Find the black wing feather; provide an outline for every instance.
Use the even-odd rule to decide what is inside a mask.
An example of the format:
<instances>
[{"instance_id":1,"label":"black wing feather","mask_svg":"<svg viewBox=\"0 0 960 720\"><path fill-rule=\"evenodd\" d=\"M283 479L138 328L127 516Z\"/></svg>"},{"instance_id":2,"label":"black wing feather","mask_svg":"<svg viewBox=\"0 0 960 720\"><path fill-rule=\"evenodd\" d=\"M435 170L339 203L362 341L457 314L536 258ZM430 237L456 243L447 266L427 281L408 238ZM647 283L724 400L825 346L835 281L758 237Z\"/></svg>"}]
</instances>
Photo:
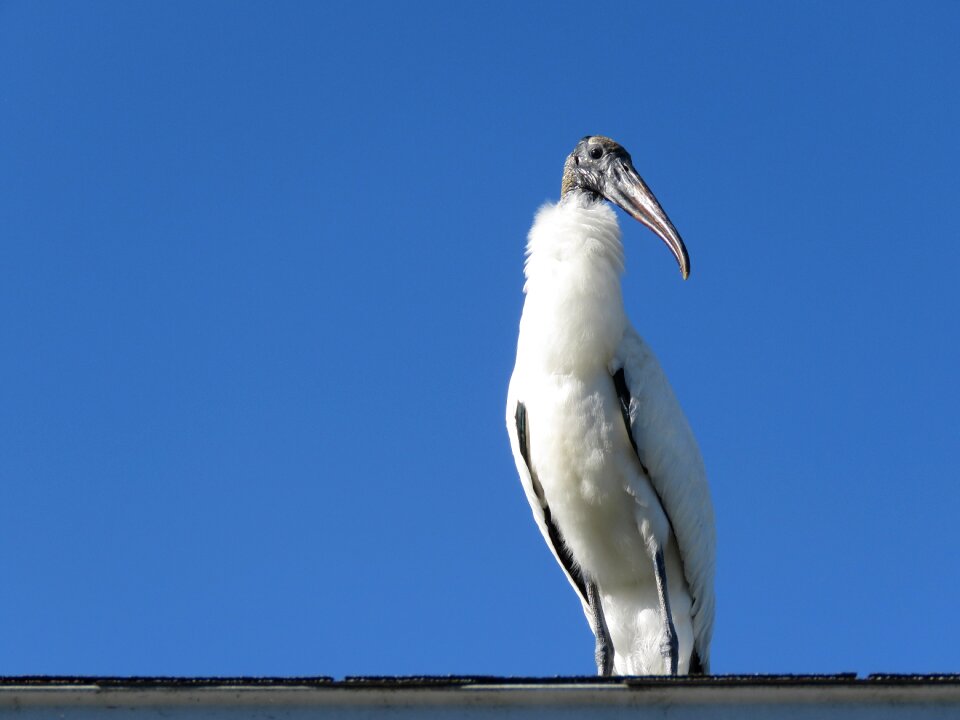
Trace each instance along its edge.
<instances>
[{"instance_id":1,"label":"black wing feather","mask_svg":"<svg viewBox=\"0 0 960 720\"><path fill-rule=\"evenodd\" d=\"M528 469L531 479L533 488L541 506L551 545L563 568L570 578L577 589L582 601L586 602L587 590L585 581L564 541L559 529L552 519L552 514L545 498L542 487L532 467L529 451L526 408L522 402L518 402L515 416L520 452Z\"/></svg>"}]
</instances>

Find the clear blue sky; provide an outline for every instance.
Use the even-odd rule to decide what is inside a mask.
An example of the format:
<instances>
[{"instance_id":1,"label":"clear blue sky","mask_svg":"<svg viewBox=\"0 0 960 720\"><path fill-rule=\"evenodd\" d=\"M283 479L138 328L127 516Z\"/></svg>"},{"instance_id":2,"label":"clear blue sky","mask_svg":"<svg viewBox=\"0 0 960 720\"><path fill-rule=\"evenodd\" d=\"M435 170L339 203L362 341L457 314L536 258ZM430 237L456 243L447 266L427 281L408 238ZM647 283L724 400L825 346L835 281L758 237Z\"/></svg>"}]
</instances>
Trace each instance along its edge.
<instances>
[{"instance_id":1,"label":"clear blue sky","mask_svg":"<svg viewBox=\"0 0 960 720\"><path fill-rule=\"evenodd\" d=\"M719 533L715 672L958 671L960 368L960 217L960 4L920 2L423 4L180 2L0 3L0 631L0 673L173 674L591 674L593 643L578 603L538 534L517 479L502 420L521 306L523 246L535 210L558 195L562 160L583 134L608 134L625 145L687 242L693 275L684 283L663 244L637 223L626 224L626 300L633 322L657 351L698 436L711 478Z\"/></svg>"}]
</instances>

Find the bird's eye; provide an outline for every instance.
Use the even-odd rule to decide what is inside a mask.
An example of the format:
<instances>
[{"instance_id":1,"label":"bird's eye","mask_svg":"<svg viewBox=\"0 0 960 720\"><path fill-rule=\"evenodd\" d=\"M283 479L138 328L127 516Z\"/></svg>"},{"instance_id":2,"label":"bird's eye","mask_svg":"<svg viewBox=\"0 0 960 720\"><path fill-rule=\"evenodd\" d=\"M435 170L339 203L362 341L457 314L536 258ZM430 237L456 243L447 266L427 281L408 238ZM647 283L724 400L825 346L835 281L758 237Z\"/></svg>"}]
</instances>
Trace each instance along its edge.
<instances>
[{"instance_id":1,"label":"bird's eye","mask_svg":"<svg viewBox=\"0 0 960 720\"><path fill-rule=\"evenodd\" d=\"M590 157L594 159L599 159L603 154L603 150L600 146L596 146L591 148L589 152Z\"/></svg>"}]
</instances>

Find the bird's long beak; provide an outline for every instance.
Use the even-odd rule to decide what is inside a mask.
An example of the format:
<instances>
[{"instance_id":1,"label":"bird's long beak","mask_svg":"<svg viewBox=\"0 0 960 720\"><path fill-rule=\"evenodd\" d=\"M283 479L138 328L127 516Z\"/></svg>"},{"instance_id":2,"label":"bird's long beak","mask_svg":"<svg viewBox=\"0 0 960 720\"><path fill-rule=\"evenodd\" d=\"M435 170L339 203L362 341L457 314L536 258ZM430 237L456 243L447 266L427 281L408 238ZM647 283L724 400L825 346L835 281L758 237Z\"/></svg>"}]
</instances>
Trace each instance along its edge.
<instances>
[{"instance_id":1,"label":"bird's long beak","mask_svg":"<svg viewBox=\"0 0 960 720\"><path fill-rule=\"evenodd\" d=\"M618 205L626 212L649 228L663 240L676 258L684 279L688 278L690 271L690 263L686 248L679 234L652 192L629 162L620 158L613 160L615 164L614 172L610 173L605 194L607 198Z\"/></svg>"}]
</instances>

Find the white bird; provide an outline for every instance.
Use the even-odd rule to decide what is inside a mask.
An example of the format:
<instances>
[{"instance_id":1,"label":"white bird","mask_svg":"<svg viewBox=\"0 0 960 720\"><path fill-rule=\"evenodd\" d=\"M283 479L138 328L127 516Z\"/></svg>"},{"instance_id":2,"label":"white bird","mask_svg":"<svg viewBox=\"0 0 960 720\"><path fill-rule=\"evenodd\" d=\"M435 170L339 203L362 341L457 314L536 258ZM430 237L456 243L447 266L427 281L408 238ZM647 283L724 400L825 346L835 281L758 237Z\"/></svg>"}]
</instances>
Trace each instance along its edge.
<instances>
[{"instance_id":1,"label":"white bird","mask_svg":"<svg viewBox=\"0 0 960 720\"><path fill-rule=\"evenodd\" d=\"M603 199L610 200L656 233L675 255L684 278L689 275L689 258L678 233L620 145L603 136L586 136L577 145L565 163L559 204L545 204L538 212L528 238L523 307L515 366L507 395L507 426L518 471L538 528L578 594L596 640L595 655L599 675L708 673L714 610L715 531L712 506L702 459L691 429L656 358L626 318L621 292L624 252L615 212Z\"/></svg>"}]
</instances>

